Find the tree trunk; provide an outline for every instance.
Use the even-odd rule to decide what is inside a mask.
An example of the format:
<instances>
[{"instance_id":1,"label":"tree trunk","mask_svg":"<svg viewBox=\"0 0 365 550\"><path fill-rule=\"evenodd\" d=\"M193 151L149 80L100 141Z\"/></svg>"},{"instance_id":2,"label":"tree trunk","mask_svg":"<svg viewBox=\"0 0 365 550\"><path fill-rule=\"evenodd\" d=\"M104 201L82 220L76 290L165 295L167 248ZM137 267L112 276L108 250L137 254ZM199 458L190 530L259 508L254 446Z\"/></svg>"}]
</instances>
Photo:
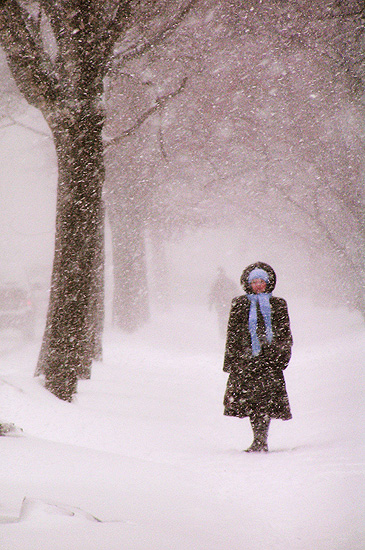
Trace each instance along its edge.
<instances>
[{"instance_id":1,"label":"tree trunk","mask_svg":"<svg viewBox=\"0 0 365 550\"><path fill-rule=\"evenodd\" d=\"M100 340L100 331L102 324L102 316L101 309L103 301L101 292L103 276L103 234L104 210L102 200L102 188L104 177L102 134L103 115L93 107L93 101L84 102L81 109L63 118L59 117L48 121L52 130L57 153L59 174L57 206L55 250L50 300L45 331L36 373L44 372L46 379L46 387L59 398L70 401L76 390L77 378L90 376L92 358L101 355Z\"/></svg>"},{"instance_id":2,"label":"tree trunk","mask_svg":"<svg viewBox=\"0 0 365 550\"><path fill-rule=\"evenodd\" d=\"M134 205L132 196L131 200L126 199L123 206L113 204L108 208L112 237L114 280L113 313L113 322L120 328L128 332L133 332L146 322L149 318L147 274L145 240L142 216Z\"/></svg>"},{"instance_id":3,"label":"tree trunk","mask_svg":"<svg viewBox=\"0 0 365 550\"><path fill-rule=\"evenodd\" d=\"M151 278L152 292L158 306L162 311L168 311L170 307L171 303L170 288L168 268L165 246L165 241L162 234L163 230L157 222L152 222L149 229L150 242L151 246L151 269L152 273Z\"/></svg>"},{"instance_id":4,"label":"tree trunk","mask_svg":"<svg viewBox=\"0 0 365 550\"><path fill-rule=\"evenodd\" d=\"M96 247L95 264L94 272L95 276L94 280L95 288L93 294L95 298L95 302L91 307L90 312L94 313L94 317L93 336L94 336L92 358L98 361L102 361L102 338L104 326L104 315L105 317L104 304L105 295L104 288L105 253L105 234L104 230L105 226L105 206L103 201L102 203L100 213L98 237L99 243Z\"/></svg>"}]
</instances>

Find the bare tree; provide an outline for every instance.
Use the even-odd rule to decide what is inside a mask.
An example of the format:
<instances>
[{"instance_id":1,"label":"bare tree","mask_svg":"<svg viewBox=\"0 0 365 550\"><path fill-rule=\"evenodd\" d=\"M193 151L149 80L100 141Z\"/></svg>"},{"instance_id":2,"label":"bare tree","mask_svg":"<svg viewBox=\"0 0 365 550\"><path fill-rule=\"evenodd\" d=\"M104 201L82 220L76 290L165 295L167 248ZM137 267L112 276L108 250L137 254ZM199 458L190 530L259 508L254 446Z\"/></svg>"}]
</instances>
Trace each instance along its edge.
<instances>
[{"instance_id":1,"label":"bare tree","mask_svg":"<svg viewBox=\"0 0 365 550\"><path fill-rule=\"evenodd\" d=\"M41 111L52 132L58 163L58 182L55 250L50 297L46 327L36 372L45 374L47 388L58 397L69 401L76 390L78 377L89 377L92 359L101 357L101 335L103 320L103 244L104 210L102 195L104 172L102 131L105 117L103 107L104 78L110 67L113 54L121 61L150 47L151 37L158 41L169 29L159 24L161 11L171 17L174 26L196 0L185 2L176 1L173 6L178 12L177 20L170 10L172 4L163 0L37 0L0 0L0 43L6 53L8 64L19 89L29 103ZM136 256L127 243L123 250L128 252L132 265ZM129 37L124 47L122 42L128 31Z\"/></svg>"},{"instance_id":2,"label":"bare tree","mask_svg":"<svg viewBox=\"0 0 365 550\"><path fill-rule=\"evenodd\" d=\"M55 251L50 299L45 332L37 372L44 372L48 389L61 399L70 400L76 389L77 377L89 376L92 358L100 354L100 327L102 320L103 227L104 209L102 199L102 188L104 176L102 132L104 115L101 103L103 88L103 78L107 70L107 64L117 40L126 29L131 18L130 0L111 2L76 0L42 0L38 3L12 0L0 0L0 42L5 51L10 69L20 90L29 103L41 111L52 132L57 155L59 175L57 205ZM54 39L54 47L47 47L45 31L51 32Z\"/></svg>"}]
</instances>

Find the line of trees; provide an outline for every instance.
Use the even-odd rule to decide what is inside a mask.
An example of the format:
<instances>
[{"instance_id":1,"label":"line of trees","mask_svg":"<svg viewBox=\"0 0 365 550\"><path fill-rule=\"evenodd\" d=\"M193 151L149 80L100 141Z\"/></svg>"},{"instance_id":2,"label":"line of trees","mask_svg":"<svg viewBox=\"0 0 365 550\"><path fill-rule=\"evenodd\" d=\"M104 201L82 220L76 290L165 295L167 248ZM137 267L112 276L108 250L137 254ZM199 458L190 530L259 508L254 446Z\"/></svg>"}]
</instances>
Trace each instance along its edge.
<instances>
[{"instance_id":1,"label":"line of trees","mask_svg":"<svg viewBox=\"0 0 365 550\"><path fill-rule=\"evenodd\" d=\"M104 80L117 43L130 32L136 45L143 35L144 27L163 10L168 8L165 2L149 2L89 0L0 0L0 42L6 54L9 66L19 89L29 103L41 111L52 133L58 164L58 181L55 250L49 306L45 331L36 374L44 373L47 388L59 398L70 401L76 390L78 377L89 377L92 360L101 356L101 334L103 318L103 265L104 209L102 192L105 175L103 155L104 151L102 133L105 117L103 105ZM182 9L178 1L175 6L179 13Z\"/></svg>"},{"instance_id":2,"label":"line of trees","mask_svg":"<svg viewBox=\"0 0 365 550\"><path fill-rule=\"evenodd\" d=\"M333 1L314 3L269 1L264 2L199 3L195 12L161 43L138 59L130 59L121 71L116 69L110 74L106 127L107 137L122 136L106 150L107 163L106 202L110 211L129 209L132 220L140 219L139 224L114 226L114 243L139 242L133 265L144 272L146 239L158 240L160 252L171 233L187 226L243 221L249 218L266 224L268 231L281 232L284 239L302 242L317 256L328 258L343 297L364 312L364 305L361 300L363 281L362 253L364 248L361 191L363 183L363 132L364 108L361 99L364 89L363 48L364 38L361 3L355 0L345 4ZM125 135L121 129L128 128L155 99L177 86L181 78L188 78L184 92L147 120L133 134ZM127 318L131 328L139 325L138 309L129 299L121 300L122 293L116 292L116 320L123 329ZM124 261L127 256L116 251L114 265L117 288L121 281L129 287L130 270ZM148 294L145 286L139 293L141 311L148 309Z\"/></svg>"},{"instance_id":3,"label":"line of trees","mask_svg":"<svg viewBox=\"0 0 365 550\"><path fill-rule=\"evenodd\" d=\"M115 284L114 320L124 330L133 331L149 318L149 301L147 285L146 238L151 239L157 271L163 280L163 245L172 233L188 226L232 222L244 216L263 220L270 226L282 225L286 238L299 235L319 247L327 246L345 270L358 274L361 269L359 249L363 244L360 194L362 173L361 119L363 112L359 99L363 91L361 1L295 2L284 4L278 0L216 3L212 0L172 1L0 0L0 41L18 87L29 103L39 109L50 127L56 150L59 173L54 264L49 311L36 373L45 373L47 388L62 399L71 400L79 377L89 377L92 360L101 357L101 337L103 321L104 196L112 231Z\"/></svg>"}]
</instances>

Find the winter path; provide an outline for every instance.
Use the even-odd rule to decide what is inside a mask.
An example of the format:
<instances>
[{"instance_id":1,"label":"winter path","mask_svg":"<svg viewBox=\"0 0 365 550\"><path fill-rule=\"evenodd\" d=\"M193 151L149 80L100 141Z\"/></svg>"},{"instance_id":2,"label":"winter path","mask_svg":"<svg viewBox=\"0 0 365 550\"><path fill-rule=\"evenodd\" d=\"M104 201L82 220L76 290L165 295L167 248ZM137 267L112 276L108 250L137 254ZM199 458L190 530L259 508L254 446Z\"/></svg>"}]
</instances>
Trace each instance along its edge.
<instances>
[{"instance_id":1,"label":"winter path","mask_svg":"<svg viewBox=\"0 0 365 550\"><path fill-rule=\"evenodd\" d=\"M179 307L172 314L161 316L136 335L127 336L109 330L105 337L105 355L103 363L93 365L92 380L80 381L78 393L73 404L63 403L44 390L32 375L40 342L18 346L0 357L0 418L23 427L25 437L1 437L0 444L2 462L0 508L0 541L2 550L168 550L360 550L363 546L361 535L362 431L361 374L364 351L364 330L360 317L342 310L306 309L305 304L296 304L290 310L295 342L294 355L285 375L294 418L288 422L273 421L269 440L270 452L266 455L248 455L242 451L252 440L248 421L222 417L222 401L227 375L222 372L223 343L218 336L214 317L205 310Z\"/></svg>"}]
</instances>

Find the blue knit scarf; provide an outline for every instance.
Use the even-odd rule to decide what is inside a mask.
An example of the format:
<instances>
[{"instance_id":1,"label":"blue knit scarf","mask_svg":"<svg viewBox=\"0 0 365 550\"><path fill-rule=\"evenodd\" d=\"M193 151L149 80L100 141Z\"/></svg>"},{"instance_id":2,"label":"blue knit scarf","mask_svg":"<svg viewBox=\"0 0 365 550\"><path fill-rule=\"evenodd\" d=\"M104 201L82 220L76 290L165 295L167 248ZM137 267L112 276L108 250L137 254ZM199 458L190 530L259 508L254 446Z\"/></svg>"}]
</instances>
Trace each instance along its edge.
<instances>
[{"instance_id":1,"label":"blue knit scarf","mask_svg":"<svg viewBox=\"0 0 365 550\"><path fill-rule=\"evenodd\" d=\"M259 303L260 309L264 320L265 326L266 338L269 344L272 342L273 336L271 320L271 312L270 299L272 295L271 293L261 293L259 294L247 294L248 299L250 300L249 323L249 330L251 337L252 354L254 357L259 355L261 349L261 345L257 333L257 303Z\"/></svg>"}]
</instances>

